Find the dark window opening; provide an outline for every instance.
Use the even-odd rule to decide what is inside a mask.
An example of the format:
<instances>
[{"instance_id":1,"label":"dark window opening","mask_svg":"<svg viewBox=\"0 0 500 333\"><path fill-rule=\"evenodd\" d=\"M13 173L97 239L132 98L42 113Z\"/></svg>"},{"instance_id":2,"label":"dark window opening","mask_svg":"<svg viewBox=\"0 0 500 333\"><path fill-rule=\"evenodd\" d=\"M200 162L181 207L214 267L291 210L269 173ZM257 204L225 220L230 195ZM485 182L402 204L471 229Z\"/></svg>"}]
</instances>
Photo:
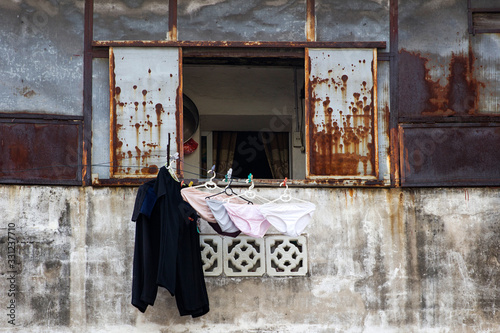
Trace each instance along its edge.
<instances>
[{"instance_id":1,"label":"dark window opening","mask_svg":"<svg viewBox=\"0 0 500 333\"><path fill-rule=\"evenodd\" d=\"M256 178L263 179L281 179L289 176L289 132L241 131L215 131L213 134L213 145L214 163L221 174L232 168L233 171L232 176L235 178L247 178L250 173Z\"/></svg>"},{"instance_id":2,"label":"dark window opening","mask_svg":"<svg viewBox=\"0 0 500 333\"><path fill-rule=\"evenodd\" d=\"M238 132L237 136L233 167L233 177L243 178L247 177L251 172L255 178L266 179L271 179L273 178L269 163L266 154L262 137L258 132Z\"/></svg>"}]
</instances>

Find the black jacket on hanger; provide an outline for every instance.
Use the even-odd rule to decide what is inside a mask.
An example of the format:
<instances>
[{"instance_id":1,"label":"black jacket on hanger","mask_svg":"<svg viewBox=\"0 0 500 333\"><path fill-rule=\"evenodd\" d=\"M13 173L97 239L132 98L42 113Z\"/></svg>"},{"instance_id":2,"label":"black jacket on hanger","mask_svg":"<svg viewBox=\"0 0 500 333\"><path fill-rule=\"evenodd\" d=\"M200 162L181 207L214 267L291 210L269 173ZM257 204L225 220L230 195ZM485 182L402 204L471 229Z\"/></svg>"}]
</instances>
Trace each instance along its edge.
<instances>
[{"instance_id":1,"label":"black jacket on hanger","mask_svg":"<svg viewBox=\"0 0 500 333\"><path fill-rule=\"evenodd\" d=\"M175 298L180 315L202 316L209 311L209 302L202 267L200 243L197 227L198 216L195 210L181 198L179 183L175 181L165 167L161 167L156 179L141 185L137 193L132 220L136 222L136 236L134 252L132 292L132 304L144 313L148 305L154 305L158 286L166 288Z\"/></svg>"}]
</instances>

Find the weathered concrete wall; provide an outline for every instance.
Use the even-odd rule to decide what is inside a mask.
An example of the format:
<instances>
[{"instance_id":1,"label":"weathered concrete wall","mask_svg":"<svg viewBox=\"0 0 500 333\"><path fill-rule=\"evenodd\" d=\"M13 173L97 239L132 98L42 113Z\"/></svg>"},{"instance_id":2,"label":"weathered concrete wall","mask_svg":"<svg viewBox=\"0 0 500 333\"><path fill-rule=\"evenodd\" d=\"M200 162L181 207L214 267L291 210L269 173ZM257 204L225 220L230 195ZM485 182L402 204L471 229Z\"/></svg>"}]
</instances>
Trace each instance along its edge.
<instances>
[{"instance_id":1,"label":"weathered concrete wall","mask_svg":"<svg viewBox=\"0 0 500 333\"><path fill-rule=\"evenodd\" d=\"M500 195L499 189L475 188L402 190L398 189L293 189L293 194L317 203L314 219L307 229L309 261L308 277L279 278L275 277L252 278L206 277L211 309L208 314L198 319L179 317L174 299L162 288L155 305L143 315L130 305L131 279L135 224L130 221L136 188L102 188L2 186L0 190L2 221L0 229L0 296L2 312L0 330L4 332L145 332L375 332L492 332L498 329L500 315L496 309L500 306L500 222L498 218ZM15 301L15 328L8 323L11 300ZM260 194L271 198L276 196L278 189L260 189ZM9 268L8 251L15 245L15 264ZM9 236L15 236L15 243L9 243ZM15 295L8 295L8 290L13 287Z\"/></svg>"}]
</instances>

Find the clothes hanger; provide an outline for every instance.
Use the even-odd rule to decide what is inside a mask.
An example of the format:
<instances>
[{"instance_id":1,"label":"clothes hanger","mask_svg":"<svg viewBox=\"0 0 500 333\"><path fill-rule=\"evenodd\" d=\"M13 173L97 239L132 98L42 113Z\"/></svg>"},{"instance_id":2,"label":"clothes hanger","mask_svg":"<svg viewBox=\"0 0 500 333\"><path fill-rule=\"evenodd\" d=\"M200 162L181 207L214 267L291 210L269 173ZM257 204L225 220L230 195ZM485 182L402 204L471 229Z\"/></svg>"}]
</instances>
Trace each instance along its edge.
<instances>
[{"instance_id":1,"label":"clothes hanger","mask_svg":"<svg viewBox=\"0 0 500 333\"><path fill-rule=\"evenodd\" d=\"M179 154L177 151L174 155L170 155L170 156L169 160L165 163L165 165L167 169L175 181L179 182L179 180L172 166L172 161L180 159L179 158ZM168 166L167 164L168 162Z\"/></svg>"},{"instance_id":2,"label":"clothes hanger","mask_svg":"<svg viewBox=\"0 0 500 333\"><path fill-rule=\"evenodd\" d=\"M209 181L206 181L205 183L190 187L193 188L199 188L204 187L209 190L211 190L218 189L219 187L213 180L216 176L216 174L214 170L215 169L215 165L213 165L211 169L207 171L207 175L208 174L212 172L213 174Z\"/></svg>"},{"instance_id":3,"label":"clothes hanger","mask_svg":"<svg viewBox=\"0 0 500 333\"><path fill-rule=\"evenodd\" d=\"M284 191L283 192L277 199L270 201L269 202L269 203L273 203L279 201L286 202L290 202L291 200L295 200L306 203L310 203L309 201L301 199L294 197L292 197L288 188L287 179L286 177L283 182L280 183L280 187L284 185L285 187Z\"/></svg>"},{"instance_id":4,"label":"clothes hanger","mask_svg":"<svg viewBox=\"0 0 500 333\"><path fill-rule=\"evenodd\" d=\"M208 199L217 196L221 194L225 194L228 196L236 195L236 194L233 189L232 190L231 184L233 180L232 175L232 169L231 167L226 175L226 176L229 181L228 185L221 191L219 192L206 197L205 199ZM253 204L251 201L245 198L241 198L251 204Z\"/></svg>"},{"instance_id":5,"label":"clothes hanger","mask_svg":"<svg viewBox=\"0 0 500 333\"><path fill-rule=\"evenodd\" d=\"M253 175L250 173L246 182L251 184L247 190L242 193L235 196L234 197L234 198L238 197L239 198L246 199L242 196L246 196L249 200L247 200L247 201L251 202L253 205L253 202L249 201L255 199L259 199L265 202L269 202L270 200L259 195L254 191L253 192L254 184L253 179ZM224 199L227 202L231 202L229 201L233 198L232 197Z\"/></svg>"}]
</instances>

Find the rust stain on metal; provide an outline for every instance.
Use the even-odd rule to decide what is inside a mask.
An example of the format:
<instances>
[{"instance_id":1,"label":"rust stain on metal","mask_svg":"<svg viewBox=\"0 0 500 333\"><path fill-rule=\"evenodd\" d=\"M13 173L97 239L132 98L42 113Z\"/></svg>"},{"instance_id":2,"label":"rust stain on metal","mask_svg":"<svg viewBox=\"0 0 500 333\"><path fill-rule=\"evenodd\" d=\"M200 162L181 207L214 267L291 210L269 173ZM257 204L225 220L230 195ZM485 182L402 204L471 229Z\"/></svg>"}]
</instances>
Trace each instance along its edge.
<instances>
[{"instance_id":1,"label":"rust stain on metal","mask_svg":"<svg viewBox=\"0 0 500 333\"><path fill-rule=\"evenodd\" d=\"M37 94L36 93L34 90L28 88L30 87L27 86L25 86L21 89L17 89L20 95L21 94L23 97L30 98Z\"/></svg>"},{"instance_id":2,"label":"rust stain on metal","mask_svg":"<svg viewBox=\"0 0 500 333\"><path fill-rule=\"evenodd\" d=\"M308 161L307 166L308 176L329 178L334 177L351 177L358 178L364 185L374 177L378 177L378 155L376 136L378 125L376 119L377 115L376 102L376 77L377 73L376 60L376 50L353 51L315 50L306 49L306 78L307 104L306 143L308 150ZM366 57L373 61L366 61Z\"/></svg>"},{"instance_id":3,"label":"rust stain on metal","mask_svg":"<svg viewBox=\"0 0 500 333\"><path fill-rule=\"evenodd\" d=\"M145 167L141 169L141 173L146 174L153 174L151 175L157 174L159 170L157 165L150 165L149 167Z\"/></svg>"},{"instance_id":4,"label":"rust stain on metal","mask_svg":"<svg viewBox=\"0 0 500 333\"><path fill-rule=\"evenodd\" d=\"M364 175L368 174L368 165L373 166L374 162L373 146L370 141L373 131L372 125L373 119L373 103L368 103L368 96L371 102L373 91L366 88L366 82L358 88L360 92L354 93L348 106L341 109L338 114L334 114L328 97L322 102L313 89L317 86L329 80L313 76L309 83L310 98L309 102L315 116L324 117L324 121L317 122L309 132L309 138L312 152L311 157L311 173L315 175L359 175L358 166L362 162ZM342 75L341 80L335 83L337 88L341 88L343 100L347 102L346 90L348 75ZM369 149L368 156L359 151L360 143ZM314 109L318 102L323 105L323 110Z\"/></svg>"},{"instance_id":5,"label":"rust stain on metal","mask_svg":"<svg viewBox=\"0 0 500 333\"><path fill-rule=\"evenodd\" d=\"M10 179L25 180L48 180L61 183L72 181L73 183L80 182L82 173L85 169L82 165L80 145L81 141L81 125L72 122L62 123L49 122L25 123L12 118L12 122L0 123L0 150L3 154L0 163L0 179L6 180Z\"/></svg>"},{"instance_id":6,"label":"rust stain on metal","mask_svg":"<svg viewBox=\"0 0 500 333\"><path fill-rule=\"evenodd\" d=\"M121 85L118 95L116 87L111 91L114 104L113 121L112 123L114 139L111 150L114 167L110 176L124 179L128 178L149 177L158 171L158 166L165 159L164 149L166 134L172 133L175 141L176 122L173 120L175 107L175 94L178 89L178 75L154 71L154 64L166 57L171 68L170 73L178 67L178 55L172 56L172 52L157 49L150 52L155 53L154 62L147 60L143 61L139 52L123 49L115 49L117 68L111 62L109 68L113 67L119 82L110 81L112 85ZM149 81L145 84L141 83L144 76ZM120 56L122 53L125 57Z\"/></svg>"},{"instance_id":7,"label":"rust stain on metal","mask_svg":"<svg viewBox=\"0 0 500 333\"><path fill-rule=\"evenodd\" d=\"M178 5L177 4L177 0L169 0L169 7L168 28L168 40L172 41L176 41L178 36L177 29L177 9Z\"/></svg>"},{"instance_id":8,"label":"rust stain on metal","mask_svg":"<svg viewBox=\"0 0 500 333\"><path fill-rule=\"evenodd\" d=\"M316 20L315 13L315 0L306 0L306 40L309 41L314 41L316 40L316 36L315 21Z\"/></svg>"},{"instance_id":9,"label":"rust stain on metal","mask_svg":"<svg viewBox=\"0 0 500 333\"><path fill-rule=\"evenodd\" d=\"M374 171L374 175L379 176L379 154L378 156L379 148L379 144L378 131L379 127L378 120L378 79L377 50L373 49L373 57L371 63L372 74L373 82L373 86L370 91L371 102L370 106L372 110L364 109L368 107L366 101L367 96L363 97L365 104L363 111L367 113L371 112L372 125L371 133L373 141L373 146L369 145L368 149L372 148L370 154L371 154ZM367 82L363 80L362 85L366 90ZM365 63L366 59L363 59L363 63ZM366 169L365 172L366 175Z\"/></svg>"},{"instance_id":10,"label":"rust stain on metal","mask_svg":"<svg viewBox=\"0 0 500 333\"><path fill-rule=\"evenodd\" d=\"M446 84L442 85L439 80L435 81L431 79L430 72L431 68L428 68L429 60L418 53L412 53L405 50L400 51L400 73L399 77L400 91L401 96L399 109L402 116L460 116L475 115L478 110L479 88L484 85L475 78L474 73L474 58L472 50L469 50L468 55L452 53L449 65L449 73Z\"/></svg>"}]
</instances>

